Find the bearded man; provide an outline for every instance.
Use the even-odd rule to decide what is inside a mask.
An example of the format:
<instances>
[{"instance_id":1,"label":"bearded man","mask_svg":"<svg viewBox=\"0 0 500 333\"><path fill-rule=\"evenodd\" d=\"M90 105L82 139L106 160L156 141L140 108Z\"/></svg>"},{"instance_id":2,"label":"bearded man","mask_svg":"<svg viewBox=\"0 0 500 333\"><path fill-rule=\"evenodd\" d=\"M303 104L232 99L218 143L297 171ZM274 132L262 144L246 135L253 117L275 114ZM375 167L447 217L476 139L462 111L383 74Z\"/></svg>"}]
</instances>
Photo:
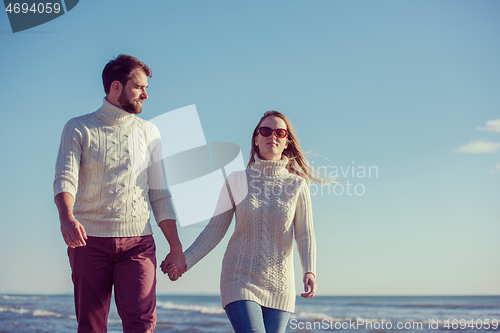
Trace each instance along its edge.
<instances>
[{"instance_id":1,"label":"bearded man","mask_svg":"<svg viewBox=\"0 0 500 333\"><path fill-rule=\"evenodd\" d=\"M124 333L139 332L153 332L156 324L156 266L155 245L149 220L151 209L159 226L170 245L170 252L164 261L185 269L186 264L176 226L176 217L170 193L166 185L161 154L161 142L158 129L151 123L137 117L142 111L142 104L147 98L148 78L152 76L151 68L136 58L128 55L120 55L107 63L102 73L103 84L106 95L100 108L92 113L71 119L64 128L56 164L54 187L55 202L58 209L62 235L67 246L74 287L76 318L78 322L78 333L107 332L107 322L113 286L116 305L122 321Z\"/></svg>"}]
</instances>

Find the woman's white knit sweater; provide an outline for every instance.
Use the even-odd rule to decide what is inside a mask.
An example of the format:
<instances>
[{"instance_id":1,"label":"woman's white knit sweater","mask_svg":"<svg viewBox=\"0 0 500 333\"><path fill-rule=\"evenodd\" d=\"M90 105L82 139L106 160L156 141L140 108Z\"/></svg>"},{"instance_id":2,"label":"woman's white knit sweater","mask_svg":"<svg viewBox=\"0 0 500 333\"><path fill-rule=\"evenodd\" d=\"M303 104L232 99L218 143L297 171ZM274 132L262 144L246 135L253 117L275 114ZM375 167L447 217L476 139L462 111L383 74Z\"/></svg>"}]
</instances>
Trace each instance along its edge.
<instances>
[{"instance_id":1,"label":"woman's white knit sweater","mask_svg":"<svg viewBox=\"0 0 500 333\"><path fill-rule=\"evenodd\" d=\"M104 99L103 104L97 111L83 116L71 119L64 128L57 160L54 187L54 196L62 192L70 193L75 199L73 211L76 218L84 226L87 235L101 237L132 237L152 234L149 219L151 208L158 223L167 219L176 219L170 193L167 188L162 165L160 133L153 124L114 106Z\"/></svg>"},{"instance_id":2,"label":"woman's white knit sweater","mask_svg":"<svg viewBox=\"0 0 500 333\"><path fill-rule=\"evenodd\" d=\"M315 273L316 253L311 204L308 182L302 177L289 173L285 167L289 159L285 157L280 161L264 161L255 156L256 162L251 168L230 174L227 181L231 194L225 186L221 192L214 216L192 245L185 252L188 270L213 249L224 236L235 212L235 230L230 239L223 259L220 286L223 307L235 300L252 300L263 306L293 312L295 305L295 290L293 264L293 238L295 237L304 273L309 272Z\"/></svg>"}]
</instances>

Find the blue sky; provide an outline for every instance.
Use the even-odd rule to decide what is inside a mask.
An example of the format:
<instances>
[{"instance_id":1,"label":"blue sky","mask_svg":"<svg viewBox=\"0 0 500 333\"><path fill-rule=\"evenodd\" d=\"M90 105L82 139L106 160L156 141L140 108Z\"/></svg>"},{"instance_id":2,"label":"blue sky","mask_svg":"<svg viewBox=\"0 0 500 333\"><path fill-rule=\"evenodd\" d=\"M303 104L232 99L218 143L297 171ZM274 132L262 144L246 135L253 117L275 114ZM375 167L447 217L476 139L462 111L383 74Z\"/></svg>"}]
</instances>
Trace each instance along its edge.
<instances>
[{"instance_id":1,"label":"blue sky","mask_svg":"<svg viewBox=\"0 0 500 333\"><path fill-rule=\"evenodd\" d=\"M0 252L0 293L66 293L72 290L69 266L52 195L54 166L62 128L70 118L97 110L104 96L101 79L102 69L108 60L121 53L132 54L147 63L153 71L142 116L146 120L195 103L207 142L233 142L240 146L247 162L252 130L263 113L271 108L283 112L292 120L305 150L317 152L310 161L329 170L375 166L379 174L364 178L349 173L336 179L346 190L320 194L313 197L318 253L318 295L429 295L500 294L500 269L498 265L500 221L500 128L500 102L500 1L221 1L155 1L115 0L98 2L82 1L69 13L40 26L13 35L5 12L0 13L0 94L2 102L0 178ZM216 249L176 283L158 275L158 293L218 293L220 266L228 236ZM202 228L193 226L178 229L186 249ZM158 228L154 229L160 263L169 248ZM300 283L300 269L296 259L296 280ZM348 196L347 182L353 185Z\"/></svg>"}]
</instances>

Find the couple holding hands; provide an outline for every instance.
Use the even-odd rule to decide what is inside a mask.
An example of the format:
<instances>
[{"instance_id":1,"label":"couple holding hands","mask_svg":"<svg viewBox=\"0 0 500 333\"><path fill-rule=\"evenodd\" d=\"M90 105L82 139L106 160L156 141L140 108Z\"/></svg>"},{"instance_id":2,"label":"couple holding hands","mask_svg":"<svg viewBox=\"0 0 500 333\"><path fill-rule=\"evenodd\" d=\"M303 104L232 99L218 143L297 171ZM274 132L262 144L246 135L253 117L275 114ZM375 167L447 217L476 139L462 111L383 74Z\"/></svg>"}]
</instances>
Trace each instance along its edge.
<instances>
[{"instance_id":1,"label":"couple holding hands","mask_svg":"<svg viewBox=\"0 0 500 333\"><path fill-rule=\"evenodd\" d=\"M54 187L55 202L58 208L62 235L67 245L74 286L78 332L105 332L113 287L118 311L125 332L153 332L156 324L156 255L149 218L151 209L170 246L170 252L160 266L162 271L175 281L213 249L221 241L235 216L235 230L229 241L223 260L220 284L222 304L235 332L284 332L295 305L295 287L293 265L293 242L295 238L302 267L305 298L313 298L316 291L316 251L309 186L311 181L319 181L305 158L290 121L278 111L267 111L252 132L250 158L246 170L231 173L221 191L213 217L192 245L184 252L177 233L175 212L164 177L159 133L155 126L137 117L142 111L142 104L147 98L148 77L152 76L151 68L130 55L120 55L105 66L102 76L106 96L101 107L95 112L69 120L64 128L57 160ZM143 172L137 169L137 161L146 165Z\"/></svg>"}]
</instances>

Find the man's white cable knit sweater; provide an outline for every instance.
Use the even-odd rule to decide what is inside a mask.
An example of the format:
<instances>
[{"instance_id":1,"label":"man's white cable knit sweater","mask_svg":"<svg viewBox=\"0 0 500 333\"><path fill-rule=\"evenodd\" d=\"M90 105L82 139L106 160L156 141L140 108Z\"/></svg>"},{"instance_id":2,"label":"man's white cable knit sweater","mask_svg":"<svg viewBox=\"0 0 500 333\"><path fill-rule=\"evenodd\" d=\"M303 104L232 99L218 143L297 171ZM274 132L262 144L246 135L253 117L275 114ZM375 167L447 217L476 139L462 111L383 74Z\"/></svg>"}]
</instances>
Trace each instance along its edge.
<instances>
[{"instance_id":1,"label":"man's white cable knit sweater","mask_svg":"<svg viewBox=\"0 0 500 333\"><path fill-rule=\"evenodd\" d=\"M255 156L256 162L251 168L230 174L227 181L231 195L226 186L222 189L214 216L192 245L185 251L186 261L189 269L213 249L225 235L235 213L235 230L229 241L223 260L220 286L223 307L234 301L241 300L255 301L262 306L293 312L295 305L295 290L293 264L293 238L295 237L304 273L309 272L315 273L316 253L311 204L308 182L302 177L289 173L285 167L289 159L285 157L280 161L264 161Z\"/></svg>"},{"instance_id":2,"label":"man's white cable knit sweater","mask_svg":"<svg viewBox=\"0 0 500 333\"><path fill-rule=\"evenodd\" d=\"M176 219L171 197L166 185L161 157L161 144L159 131L153 124L114 106L104 99L103 104L96 112L72 119L66 125L63 130L59 152L56 164L56 172L54 184L54 196L62 192L70 193L75 199L73 211L76 219L84 226L87 235L101 237L128 237L150 235L152 231L149 221L151 208L158 223L167 219Z\"/></svg>"}]
</instances>

